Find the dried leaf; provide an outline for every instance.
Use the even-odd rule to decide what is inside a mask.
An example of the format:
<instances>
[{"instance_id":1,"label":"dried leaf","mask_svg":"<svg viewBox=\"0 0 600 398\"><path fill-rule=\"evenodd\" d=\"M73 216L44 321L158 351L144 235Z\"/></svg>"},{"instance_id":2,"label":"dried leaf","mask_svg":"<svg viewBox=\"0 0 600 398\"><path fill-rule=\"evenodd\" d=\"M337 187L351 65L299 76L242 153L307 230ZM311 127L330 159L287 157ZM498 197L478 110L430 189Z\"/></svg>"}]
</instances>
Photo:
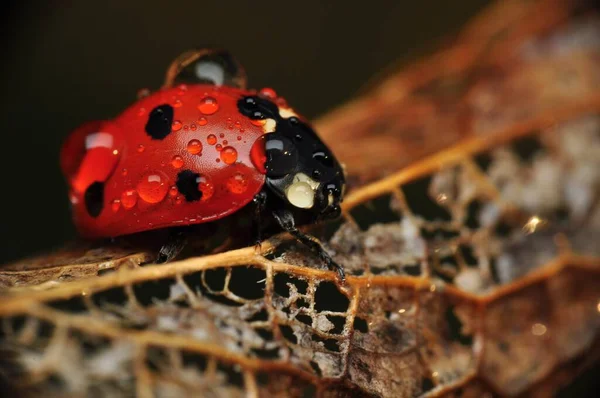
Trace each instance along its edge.
<instances>
[{"instance_id":1,"label":"dried leaf","mask_svg":"<svg viewBox=\"0 0 600 398\"><path fill-rule=\"evenodd\" d=\"M20 392L48 396L313 396L436 396L547 395L573 378L585 366L599 357L600 212L600 16L566 3L505 1L493 6L464 30L453 47L390 76L370 92L320 120L319 126L358 181L373 181L353 188L344 204L344 222L323 239L329 251L350 275L343 285L311 255L282 235L264 243L259 252L253 247L186 259L164 265L144 265L151 254L115 246L75 248L0 269L3 296L0 305L2 364L0 382Z\"/></svg>"}]
</instances>

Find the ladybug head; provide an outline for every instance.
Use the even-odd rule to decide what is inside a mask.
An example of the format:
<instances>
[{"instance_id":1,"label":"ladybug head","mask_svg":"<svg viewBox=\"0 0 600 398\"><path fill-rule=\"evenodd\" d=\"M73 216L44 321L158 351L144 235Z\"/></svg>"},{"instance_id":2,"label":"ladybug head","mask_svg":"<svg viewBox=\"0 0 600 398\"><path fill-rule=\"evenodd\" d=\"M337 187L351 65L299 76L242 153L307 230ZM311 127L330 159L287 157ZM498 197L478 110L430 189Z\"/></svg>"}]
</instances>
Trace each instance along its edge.
<instances>
[{"instance_id":1,"label":"ladybug head","mask_svg":"<svg viewBox=\"0 0 600 398\"><path fill-rule=\"evenodd\" d=\"M345 183L344 173L342 167L335 157L310 126L294 114L281 109L269 99L259 96L247 96L239 99L238 106L241 113L252 119L270 119L275 122L271 132L266 133L263 137L264 151L264 169L267 187L288 205L291 210L296 210L311 219L316 220L335 218L341 214L340 204L342 200Z\"/></svg>"},{"instance_id":2,"label":"ladybug head","mask_svg":"<svg viewBox=\"0 0 600 398\"><path fill-rule=\"evenodd\" d=\"M331 152L308 125L293 117L285 120L290 129L279 129L274 132L265 135L265 143L267 186L278 196L286 201L293 210L311 214L313 219L324 219L337 218L341 213L340 205L345 184L345 179L342 167Z\"/></svg>"}]
</instances>

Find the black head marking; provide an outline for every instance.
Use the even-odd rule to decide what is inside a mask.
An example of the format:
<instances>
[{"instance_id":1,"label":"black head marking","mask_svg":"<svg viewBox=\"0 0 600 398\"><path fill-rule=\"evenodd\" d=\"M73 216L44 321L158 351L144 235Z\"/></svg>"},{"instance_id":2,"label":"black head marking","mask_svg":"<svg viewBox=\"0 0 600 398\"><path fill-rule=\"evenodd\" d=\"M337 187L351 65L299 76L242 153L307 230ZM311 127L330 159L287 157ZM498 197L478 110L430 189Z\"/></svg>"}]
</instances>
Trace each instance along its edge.
<instances>
[{"instance_id":1,"label":"black head marking","mask_svg":"<svg viewBox=\"0 0 600 398\"><path fill-rule=\"evenodd\" d=\"M99 216L102 211L104 204L104 183L96 181L88 186L84 194L84 199L87 212L90 216L95 218Z\"/></svg>"},{"instance_id":2,"label":"black head marking","mask_svg":"<svg viewBox=\"0 0 600 398\"><path fill-rule=\"evenodd\" d=\"M174 112L173 107L167 104L156 106L150 113L145 129L146 132L152 139L161 140L170 134L172 127Z\"/></svg>"},{"instance_id":3,"label":"black head marking","mask_svg":"<svg viewBox=\"0 0 600 398\"><path fill-rule=\"evenodd\" d=\"M198 188L200 174L196 173L191 170L184 170L178 173L177 178L176 185L178 190L185 198L188 202L201 200L202 196L202 192Z\"/></svg>"}]
</instances>

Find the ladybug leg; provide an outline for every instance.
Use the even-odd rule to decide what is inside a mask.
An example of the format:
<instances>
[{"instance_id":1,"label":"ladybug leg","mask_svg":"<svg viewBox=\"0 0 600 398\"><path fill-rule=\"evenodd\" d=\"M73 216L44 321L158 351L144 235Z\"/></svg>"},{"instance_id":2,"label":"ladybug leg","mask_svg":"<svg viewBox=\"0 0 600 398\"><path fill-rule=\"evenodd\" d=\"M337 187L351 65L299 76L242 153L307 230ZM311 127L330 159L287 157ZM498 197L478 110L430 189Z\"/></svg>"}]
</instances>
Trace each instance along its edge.
<instances>
[{"instance_id":1,"label":"ladybug leg","mask_svg":"<svg viewBox=\"0 0 600 398\"><path fill-rule=\"evenodd\" d=\"M256 243L255 241L256 246L260 248L260 245L262 241L262 215L265 209L267 200L267 195L265 191L261 191L254 197L253 202L255 206L255 210L253 222L254 222L256 230Z\"/></svg>"},{"instance_id":2,"label":"ladybug leg","mask_svg":"<svg viewBox=\"0 0 600 398\"><path fill-rule=\"evenodd\" d=\"M342 266L336 263L324 249L318 240L314 237L306 234L300 231L296 228L292 213L286 210L273 211L273 215L278 224L286 231L312 251L317 254L322 261L324 261L329 269L337 271L338 276L342 282L345 280L345 272Z\"/></svg>"},{"instance_id":3,"label":"ladybug leg","mask_svg":"<svg viewBox=\"0 0 600 398\"><path fill-rule=\"evenodd\" d=\"M177 228L171 230L167 239L167 241L161 248L155 262L158 264L166 263L174 259L183 249L187 243L187 234L185 229Z\"/></svg>"}]
</instances>

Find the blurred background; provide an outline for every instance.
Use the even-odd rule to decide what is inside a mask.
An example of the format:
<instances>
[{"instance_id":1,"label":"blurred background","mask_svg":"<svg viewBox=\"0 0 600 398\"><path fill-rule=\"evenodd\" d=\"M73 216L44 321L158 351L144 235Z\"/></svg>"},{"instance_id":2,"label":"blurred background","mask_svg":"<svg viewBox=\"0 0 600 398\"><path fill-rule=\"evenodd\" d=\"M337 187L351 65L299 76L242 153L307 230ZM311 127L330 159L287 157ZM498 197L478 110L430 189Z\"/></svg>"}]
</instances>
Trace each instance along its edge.
<instances>
[{"instance_id":1,"label":"blurred background","mask_svg":"<svg viewBox=\"0 0 600 398\"><path fill-rule=\"evenodd\" d=\"M273 87L297 109L311 119L356 95L376 76L381 75L391 64L408 61L439 46L487 4L489 0L463 0L455 3L440 0L368 2L361 7L349 7L346 1L306 1L294 4L279 0L254 2L238 1L182 1L174 2L105 0L101 2L47 0L4 2L1 24L2 41L0 130L2 134L0 168L3 177L2 218L0 225L0 264L58 246L76 235L71 223L65 184L59 169L58 156L61 142L71 130L86 121L113 117L134 101L139 88L159 88L168 64L180 53L191 48L207 46L226 48L238 57L247 70L250 88Z\"/></svg>"}]
</instances>

